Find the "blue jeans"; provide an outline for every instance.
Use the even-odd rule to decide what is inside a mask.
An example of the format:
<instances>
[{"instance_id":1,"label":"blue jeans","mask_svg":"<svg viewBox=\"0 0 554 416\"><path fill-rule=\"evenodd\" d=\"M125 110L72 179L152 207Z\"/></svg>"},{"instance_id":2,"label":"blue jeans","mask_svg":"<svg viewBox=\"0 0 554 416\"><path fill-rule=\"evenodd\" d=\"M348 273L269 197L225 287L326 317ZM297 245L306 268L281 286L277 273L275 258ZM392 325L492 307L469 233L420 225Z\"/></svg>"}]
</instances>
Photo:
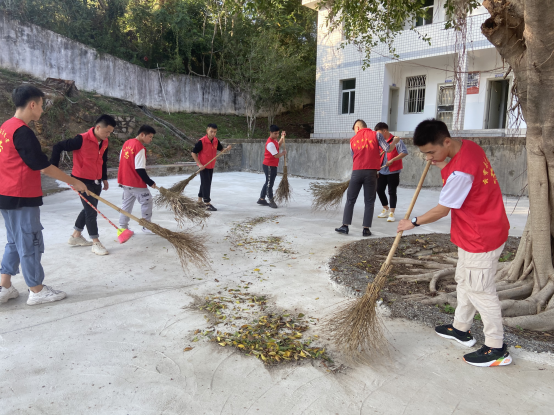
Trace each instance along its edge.
<instances>
[{"instance_id":1,"label":"blue jeans","mask_svg":"<svg viewBox=\"0 0 554 416\"><path fill-rule=\"evenodd\" d=\"M44 272L41 262L41 257L44 250L44 242L42 232L43 227L40 222L40 211L39 207L23 207L23 208L7 210L0 210L4 219L7 235L7 242L3 256L0 271L2 274L15 275L19 273L19 264L21 266L26 284L30 287L41 285L44 279Z\"/></svg>"}]
</instances>

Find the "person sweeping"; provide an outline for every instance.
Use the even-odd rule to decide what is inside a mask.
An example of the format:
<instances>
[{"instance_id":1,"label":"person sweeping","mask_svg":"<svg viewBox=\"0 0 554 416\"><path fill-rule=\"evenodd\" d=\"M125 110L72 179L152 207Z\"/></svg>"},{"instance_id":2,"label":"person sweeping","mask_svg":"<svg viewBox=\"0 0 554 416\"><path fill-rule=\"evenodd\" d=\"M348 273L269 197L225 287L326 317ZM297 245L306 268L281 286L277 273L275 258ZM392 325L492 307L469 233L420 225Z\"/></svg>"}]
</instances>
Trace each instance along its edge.
<instances>
[{"instance_id":1,"label":"person sweeping","mask_svg":"<svg viewBox=\"0 0 554 416\"><path fill-rule=\"evenodd\" d=\"M71 175L86 184L88 189L99 195L102 190L107 191L109 187L107 175L107 154L109 142L108 138L116 126L115 118L105 114L97 119L93 127L86 132L78 135L73 138L62 141L54 145L50 162L55 166L59 166L61 151L73 152L73 167ZM92 246L92 253L99 255L105 255L110 254L100 241L97 220L97 212L85 200L81 199L83 209L77 217L74 227L74 231L68 242L72 246ZM99 201L89 195L82 195L96 208ZM81 234L85 227L85 225L92 242L88 241Z\"/></svg>"},{"instance_id":2,"label":"person sweeping","mask_svg":"<svg viewBox=\"0 0 554 416\"><path fill-rule=\"evenodd\" d=\"M270 135L266 142L265 147L263 165L263 169L265 176L265 182L262 188L257 204L270 207L275 209L278 208L274 200L273 189L274 184L277 173L277 169L279 165L279 159L287 154L284 148L280 153L279 149L286 137L286 132L282 131L280 140L278 142L280 128L275 125L270 125ZM266 199L266 195L269 199L269 204Z\"/></svg>"},{"instance_id":3,"label":"person sweeping","mask_svg":"<svg viewBox=\"0 0 554 416\"><path fill-rule=\"evenodd\" d=\"M197 142L193 149L191 154L193 158L200 170L200 177L201 181L200 188L198 195L198 202L205 204L208 211L218 211L211 203L211 186L213 177L213 173L216 161L214 158L217 154L218 151L223 151L224 150L222 145L216 137L217 131L217 124L208 124L206 132L207 134ZM232 146L227 146L226 151L230 150Z\"/></svg>"},{"instance_id":4,"label":"person sweeping","mask_svg":"<svg viewBox=\"0 0 554 416\"><path fill-rule=\"evenodd\" d=\"M381 150L385 152L392 151L398 143L400 139L396 136L389 144L384 138L381 133L369 129L363 120L357 120L354 124L353 129L356 135L351 139L350 144L353 160L353 172L348 186L346 202L343 217L343 225L335 229L337 233L348 234L352 220L354 207L357 199L362 187L364 188L364 198L365 208L363 222L363 230L362 234L364 237L371 236L370 228L372 224L376 195L377 175L381 167Z\"/></svg>"},{"instance_id":5,"label":"person sweeping","mask_svg":"<svg viewBox=\"0 0 554 416\"><path fill-rule=\"evenodd\" d=\"M136 199L141 206L141 213L144 220L151 222L153 206L153 199L151 194L147 187L158 189L155 183L149 176L146 171L146 150L145 146L151 143L156 132L154 128L148 125L142 125L138 131L137 137L127 140L123 145L120 155L120 163L118 173L118 181L119 185L123 190L122 210L131 213ZM130 220L128 216L120 214L119 224L121 228L128 229ZM154 234L148 229L142 226L142 232L148 234Z\"/></svg>"},{"instance_id":6,"label":"person sweeping","mask_svg":"<svg viewBox=\"0 0 554 416\"><path fill-rule=\"evenodd\" d=\"M43 92L34 86L24 85L13 90L12 100L16 107L15 115L0 126L0 211L3 217L6 230L7 243L2 257L1 268L0 304L18 297L19 293L11 281L12 276L18 274L20 265L25 282L29 289L28 305L35 305L62 300L66 297L66 293L43 284L45 276L41 261L44 250L44 243L40 218L40 208L43 204L42 197L41 172L50 177L67 183L80 192L87 193L87 187L80 181L67 175L49 162L47 156L42 152L40 143L28 124L32 121L38 121L43 111Z\"/></svg>"},{"instance_id":7,"label":"person sweeping","mask_svg":"<svg viewBox=\"0 0 554 416\"><path fill-rule=\"evenodd\" d=\"M477 351L464 355L464 362L481 367L503 366L511 363L512 359L503 340L503 330L501 306L495 287L495 277L499 258L507 241L510 227L496 175L483 149L473 141L452 139L445 123L431 118L419 124L414 133L413 141L426 158L441 169L443 185L437 206L424 214L409 220L400 220L397 231L407 231L424 224L430 224L451 213L451 240L458 248L458 260L455 277L457 284L457 304L453 323L436 327L435 331L441 337L453 340L467 347L472 347L476 342L470 330L476 312L479 312L484 326L485 344Z\"/></svg>"},{"instance_id":8,"label":"person sweeping","mask_svg":"<svg viewBox=\"0 0 554 416\"><path fill-rule=\"evenodd\" d=\"M383 208L382 212L378 216L378 218L387 218L387 222L395 222L395 212L397 204L397 191L400 181L400 173L403 167L402 159L408 155L407 148L401 139L390 153L383 152L381 156L381 164L382 168L379 172L377 186L377 193ZM389 144L393 142L394 136L389 131L388 124L381 122L375 126L374 130L382 134ZM388 186L390 201L390 206L385 192Z\"/></svg>"}]
</instances>

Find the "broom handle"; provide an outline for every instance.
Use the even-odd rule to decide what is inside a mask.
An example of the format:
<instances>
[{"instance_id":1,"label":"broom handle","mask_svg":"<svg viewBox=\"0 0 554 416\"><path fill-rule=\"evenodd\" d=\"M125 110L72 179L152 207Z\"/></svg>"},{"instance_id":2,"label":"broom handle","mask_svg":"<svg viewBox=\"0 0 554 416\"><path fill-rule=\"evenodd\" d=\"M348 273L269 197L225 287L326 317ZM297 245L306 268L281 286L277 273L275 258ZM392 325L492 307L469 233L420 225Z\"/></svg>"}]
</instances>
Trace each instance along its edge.
<instances>
[{"instance_id":1,"label":"broom handle","mask_svg":"<svg viewBox=\"0 0 554 416\"><path fill-rule=\"evenodd\" d=\"M284 158L284 167L287 167L287 157L285 153ZM283 146L284 150L286 150L285 143L285 137L283 137Z\"/></svg>"},{"instance_id":2,"label":"broom handle","mask_svg":"<svg viewBox=\"0 0 554 416\"><path fill-rule=\"evenodd\" d=\"M70 186L75 192L79 194L79 196L99 214L105 219L115 228L118 230L119 228L110 220L95 207L91 204L91 202L86 199L82 194L77 191L76 191L74 187L70 185Z\"/></svg>"},{"instance_id":3,"label":"broom handle","mask_svg":"<svg viewBox=\"0 0 554 416\"><path fill-rule=\"evenodd\" d=\"M431 161L427 161L427 163L425 167L409 207L404 218L405 219L409 219L416 202L429 169L431 165ZM400 242L403 232L403 231L398 232L390 251L383 266L384 267L388 267L391 263Z\"/></svg>"},{"instance_id":4,"label":"broom handle","mask_svg":"<svg viewBox=\"0 0 554 416\"><path fill-rule=\"evenodd\" d=\"M225 149L223 150L213 158L204 165L205 166L209 165L212 162L227 151L227 149ZM198 174L201 170L202 169L198 169L194 174L194 175Z\"/></svg>"},{"instance_id":5,"label":"broom handle","mask_svg":"<svg viewBox=\"0 0 554 416\"><path fill-rule=\"evenodd\" d=\"M120 213L137 222L140 223L140 219L131 214L121 209L115 205L103 198L90 191L88 193L96 199L100 201L114 209Z\"/></svg>"}]
</instances>

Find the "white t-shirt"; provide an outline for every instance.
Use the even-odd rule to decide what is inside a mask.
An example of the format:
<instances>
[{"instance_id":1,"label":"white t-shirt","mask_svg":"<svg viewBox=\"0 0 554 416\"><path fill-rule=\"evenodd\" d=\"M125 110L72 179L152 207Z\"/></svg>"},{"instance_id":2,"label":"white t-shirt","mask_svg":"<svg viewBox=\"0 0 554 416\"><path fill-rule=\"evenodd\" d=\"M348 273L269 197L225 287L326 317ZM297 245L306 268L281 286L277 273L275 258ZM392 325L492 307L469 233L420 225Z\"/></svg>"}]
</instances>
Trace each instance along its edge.
<instances>
[{"instance_id":1,"label":"white t-shirt","mask_svg":"<svg viewBox=\"0 0 554 416\"><path fill-rule=\"evenodd\" d=\"M463 204L472 187L474 179L473 175L458 171L454 171L448 178L441 192L439 200L440 205L453 209L459 209Z\"/></svg>"},{"instance_id":2,"label":"white t-shirt","mask_svg":"<svg viewBox=\"0 0 554 416\"><path fill-rule=\"evenodd\" d=\"M135 169L145 169L146 167L146 158L145 149L141 149L137 154L135 157ZM122 150L120 153L120 161L121 159Z\"/></svg>"},{"instance_id":3,"label":"white t-shirt","mask_svg":"<svg viewBox=\"0 0 554 416\"><path fill-rule=\"evenodd\" d=\"M271 142L267 144L266 148L271 154L272 155L274 156L279 153L278 152L274 143Z\"/></svg>"}]
</instances>

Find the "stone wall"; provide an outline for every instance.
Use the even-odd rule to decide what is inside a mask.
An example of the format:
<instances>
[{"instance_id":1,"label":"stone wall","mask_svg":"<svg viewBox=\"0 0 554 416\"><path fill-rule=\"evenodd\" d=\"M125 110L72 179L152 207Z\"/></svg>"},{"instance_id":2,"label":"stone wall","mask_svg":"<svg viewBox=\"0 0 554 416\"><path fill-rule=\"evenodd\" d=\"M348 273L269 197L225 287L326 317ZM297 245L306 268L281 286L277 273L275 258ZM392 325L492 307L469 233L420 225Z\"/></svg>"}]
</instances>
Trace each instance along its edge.
<instances>
[{"instance_id":1,"label":"stone wall","mask_svg":"<svg viewBox=\"0 0 554 416\"><path fill-rule=\"evenodd\" d=\"M348 139L289 139L286 143L288 162L288 170L290 174L304 177L337 180L345 180L349 178L352 170L352 161ZM507 195L527 195L527 164L525 144L525 138L516 138L496 137L471 139L483 147L496 173L503 193ZM401 185L408 186L416 186L421 176L425 163L424 157L413 144L412 139L403 139L408 149L409 154L404 160L404 168L401 174ZM261 172L265 140L235 140L242 148L242 170ZM438 168L432 167L426 179L425 187L442 187L442 180ZM283 162L279 167L279 172L282 172Z\"/></svg>"},{"instance_id":2,"label":"stone wall","mask_svg":"<svg viewBox=\"0 0 554 416\"><path fill-rule=\"evenodd\" d=\"M121 116L113 115L113 116L117 122L117 126L114 130L113 134L120 139L127 139L133 136L134 131L139 131L134 129L137 127L135 117L131 116Z\"/></svg>"},{"instance_id":3,"label":"stone wall","mask_svg":"<svg viewBox=\"0 0 554 416\"><path fill-rule=\"evenodd\" d=\"M86 91L93 91L106 96L127 100L139 105L145 105L151 108L166 110L212 114L244 114L244 102L241 94L233 90L227 83L209 78L160 73L156 70L149 70L129 63L113 56L99 53L94 49L38 26L10 20L5 14L0 13L0 68L27 74L41 79L56 78L75 81L77 88Z\"/></svg>"}]
</instances>

